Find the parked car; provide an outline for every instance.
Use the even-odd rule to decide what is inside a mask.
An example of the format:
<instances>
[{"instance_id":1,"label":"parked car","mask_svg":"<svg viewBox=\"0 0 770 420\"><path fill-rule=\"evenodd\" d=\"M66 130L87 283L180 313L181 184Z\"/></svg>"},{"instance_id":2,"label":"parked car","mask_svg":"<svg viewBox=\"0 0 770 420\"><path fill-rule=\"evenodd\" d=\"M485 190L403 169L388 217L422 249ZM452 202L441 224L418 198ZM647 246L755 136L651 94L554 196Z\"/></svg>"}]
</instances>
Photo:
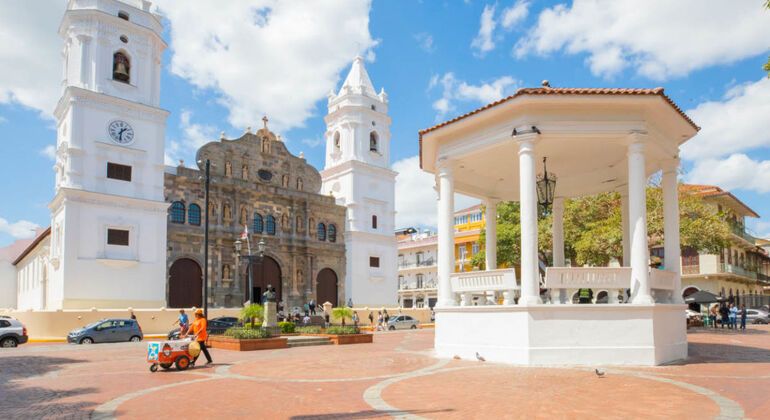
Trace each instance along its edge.
<instances>
[{"instance_id":1,"label":"parked car","mask_svg":"<svg viewBox=\"0 0 770 420\"><path fill-rule=\"evenodd\" d=\"M84 344L118 342L137 342L143 340L143 334L140 326L135 320L129 319L105 319L92 323L82 328L71 331L66 338L69 343Z\"/></svg>"},{"instance_id":2,"label":"parked car","mask_svg":"<svg viewBox=\"0 0 770 420\"><path fill-rule=\"evenodd\" d=\"M419 325L419 321L408 315L398 315L390 319L388 323L388 330L407 329L417 329Z\"/></svg>"},{"instance_id":3,"label":"parked car","mask_svg":"<svg viewBox=\"0 0 770 420\"><path fill-rule=\"evenodd\" d=\"M770 314L768 311L760 309L746 309L747 313L747 323L760 324L766 324L770 323Z\"/></svg>"},{"instance_id":4,"label":"parked car","mask_svg":"<svg viewBox=\"0 0 770 420\"><path fill-rule=\"evenodd\" d=\"M235 317L216 317L208 320L207 329L208 334L221 334L229 328L235 326L239 325L239 319ZM180 332L179 328L175 328L169 332L167 336L169 340L176 340L179 338Z\"/></svg>"},{"instance_id":5,"label":"parked car","mask_svg":"<svg viewBox=\"0 0 770 420\"><path fill-rule=\"evenodd\" d=\"M0 320L0 347L5 348L9 348L16 347L20 344L24 344L28 341L27 328L19 321L10 317L2 317Z\"/></svg>"}]
</instances>

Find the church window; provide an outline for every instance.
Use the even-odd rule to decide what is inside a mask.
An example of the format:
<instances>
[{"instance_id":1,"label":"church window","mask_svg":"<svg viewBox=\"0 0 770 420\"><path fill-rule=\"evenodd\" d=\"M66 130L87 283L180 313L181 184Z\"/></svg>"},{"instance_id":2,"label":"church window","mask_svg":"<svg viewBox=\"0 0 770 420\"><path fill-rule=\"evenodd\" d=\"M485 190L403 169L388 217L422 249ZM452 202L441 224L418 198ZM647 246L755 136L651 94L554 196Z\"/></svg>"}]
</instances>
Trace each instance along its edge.
<instances>
[{"instance_id":1,"label":"church window","mask_svg":"<svg viewBox=\"0 0 770 420\"><path fill-rule=\"evenodd\" d=\"M266 219L266 233L269 235L274 235L276 234L276 230L275 219L272 215L268 215Z\"/></svg>"},{"instance_id":2,"label":"church window","mask_svg":"<svg viewBox=\"0 0 770 420\"><path fill-rule=\"evenodd\" d=\"M119 51L113 54L113 80L120 81L126 83L130 83L130 72L131 66L130 61L128 57L125 53Z\"/></svg>"},{"instance_id":3,"label":"church window","mask_svg":"<svg viewBox=\"0 0 770 420\"><path fill-rule=\"evenodd\" d=\"M376 111L376 107L375 105L371 105L371 110Z\"/></svg>"},{"instance_id":4,"label":"church window","mask_svg":"<svg viewBox=\"0 0 770 420\"><path fill-rule=\"evenodd\" d=\"M379 268L380 264L380 260L379 257L370 257L369 260L370 267L377 268Z\"/></svg>"},{"instance_id":5,"label":"church window","mask_svg":"<svg viewBox=\"0 0 770 420\"><path fill-rule=\"evenodd\" d=\"M127 12L123 11L119 11L118 13L118 17L121 19L128 21L129 19L129 15Z\"/></svg>"},{"instance_id":6,"label":"church window","mask_svg":"<svg viewBox=\"0 0 770 420\"><path fill-rule=\"evenodd\" d=\"M263 231L263 220L262 216L258 213L255 212L253 218L253 233L260 233L260 235Z\"/></svg>"},{"instance_id":7,"label":"church window","mask_svg":"<svg viewBox=\"0 0 770 420\"><path fill-rule=\"evenodd\" d=\"M290 187L289 186L289 175L283 175L282 178L282 186L286 188Z\"/></svg>"},{"instance_id":8,"label":"church window","mask_svg":"<svg viewBox=\"0 0 770 420\"><path fill-rule=\"evenodd\" d=\"M336 230L336 226L333 224L329 224L328 227L328 238L329 242L336 242L337 235Z\"/></svg>"},{"instance_id":9,"label":"church window","mask_svg":"<svg viewBox=\"0 0 770 420\"><path fill-rule=\"evenodd\" d=\"M301 178L297 178L297 189L301 191L302 189L303 191L303 180Z\"/></svg>"},{"instance_id":10,"label":"church window","mask_svg":"<svg viewBox=\"0 0 770 420\"><path fill-rule=\"evenodd\" d=\"M372 227L373 229L377 229L377 217L376 215L372 215Z\"/></svg>"},{"instance_id":11,"label":"church window","mask_svg":"<svg viewBox=\"0 0 770 420\"><path fill-rule=\"evenodd\" d=\"M230 161L226 161L225 164L225 176L227 177L231 177L232 175L232 164Z\"/></svg>"},{"instance_id":12,"label":"church window","mask_svg":"<svg viewBox=\"0 0 770 420\"><path fill-rule=\"evenodd\" d=\"M185 221L185 205L180 201L176 201L171 204L170 210L170 220L172 223L183 224Z\"/></svg>"},{"instance_id":13,"label":"church window","mask_svg":"<svg viewBox=\"0 0 770 420\"><path fill-rule=\"evenodd\" d=\"M272 179L273 175L270 171L262 169L258 171L258 175L260 179L266 182L268 182Z\"/></svg>"},{"instance_id":14,"label":"church window","mask_svg":"<svg viewBox=\"0 0 770 420\"><path fill-rule=\"evenodd\" d=\"M378 136L376 132L372 131L370 134L370 151L377 152L378 150Z\"/></svg>"},{"instance_id":15,"label":"church window","mask_svg":"<svg viewBox=\"0 0 770 420\"><path fill-rule=\"evenodd\" d=\"M107 162L107 178L130 182L132 174L132 168L131 166Z\"/></svg>"},{"instance_id":16,"label":"church window","mask_svg":"<svg viewBox=\"0 0 770 420\"><path fill-rule=\"evenodd\" d=\"M111 245L128 246L129 244L129 231L120 229L107 229L107 244Z\"/></svg>"},{"instance_id":17,"label":"church window","mask_svg":"<svg viewBox=\"0 0 770 420\"><path fill-rule=\"evenodd\" d=\"M126 35L122 35L118 38L124 43L128 43L128 37Z\"/></svg>"},{"instance_id":18,"label":"church window","mask_svg":"<svg viewBox=\"0 0 770 420\"><path fill-rule=\"evenodd\" d=\"M244 164L243 166L242 164L242 179L247 180L248 180L249 176L249 174L248 165Z\"/></svg>"},{"instance_id":19,"label":"church window","mask_svg":"<svg viewBox=\"0 0 770 420\"><path fill-rule=\"evenodd\" d=\"M340 133L335 131L333 139L335 148L340 149Z\"/></svg>"},{"instance_id":20,"label":"church window","mask_svg":"<svg viewBox=\"0 0 770 420\"><path fill-rule=\"evenodd\" d=\"M188 224L196 226L200 226L201 222L201 207L196 204L190 204L188 211Z\"/></svg>"},{"instance_id":21,"label":"church window","mask_svg":"<svg viewBox=\"0 0 770 420\"><path fill-rule=\"evenodd\" d=\"M318 240L323 241L327 240L326 239L326 227L324 223L319 223L317 227L317 236Z\"/></svg>"},{"instance_id":22,"label":"church window","mask_svg":"<svg viewBox=\"0 0 770 420\"><path fill-rule=\"evenodd\" d=\"M262 153L269 153L270 151L270 142L268 138L267 137L263 137L261 143L261 149Z\"/></svg>"}]
</instances>

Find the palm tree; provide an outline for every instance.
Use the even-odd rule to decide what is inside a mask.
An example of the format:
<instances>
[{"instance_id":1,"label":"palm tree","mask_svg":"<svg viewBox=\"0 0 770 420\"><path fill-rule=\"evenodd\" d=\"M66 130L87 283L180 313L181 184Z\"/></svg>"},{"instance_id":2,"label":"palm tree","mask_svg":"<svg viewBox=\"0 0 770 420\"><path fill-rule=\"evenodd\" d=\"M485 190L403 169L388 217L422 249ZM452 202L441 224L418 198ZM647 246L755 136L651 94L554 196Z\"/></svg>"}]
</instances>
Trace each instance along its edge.
<instances>
[{"instance_id":1,"label":"palm tree","mask_svg":"<svg viewBox=\"0 0 770 420\"><path fill-rule=\"evenodd\" d=\"M342 326L345 326L345 322L346 318L352 318L353 314L353 310L348 307L336 307L338 308L333 308L332 313L335 319L341 319Z\"/></svg>"},{"instance_id":2,"label":"palm tree","mask_svg":"<svg viewBox=\"0 0 770 420\"><path fill-rule=\"evenodd\" d=\"M264 313L264 309L261 305L257 304L251 304L243 307L241 311L241 318L244 322L244 324L246 320L251 321L252 327L256 324L258 319L259 324L261 324L263 320Z\"/></svg>"}]
</instances>

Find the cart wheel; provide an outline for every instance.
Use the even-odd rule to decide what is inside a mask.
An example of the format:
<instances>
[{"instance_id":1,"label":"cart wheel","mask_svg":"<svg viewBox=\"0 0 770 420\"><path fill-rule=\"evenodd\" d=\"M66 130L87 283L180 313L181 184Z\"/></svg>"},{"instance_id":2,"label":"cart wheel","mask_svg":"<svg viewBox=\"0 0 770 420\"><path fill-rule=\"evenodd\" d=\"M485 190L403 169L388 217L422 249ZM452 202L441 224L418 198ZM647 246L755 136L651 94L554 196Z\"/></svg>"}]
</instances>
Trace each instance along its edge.
<instances>
[{"instance_id":1,"label":"cart wheel","mask_svg":"<svg viewBox=\"0 0 770 420\"><path fill-rule=\"evenodd\" d=\"M161 363L160 366L163 370L167 370L171 368L172 364L170 363Z\"/></svg>"},{"instance_id":2,"label":"cart wheel","mask_svg":"<svg viewBox=\"0 0 770 420\"><path fill-rule=\"evenodd\" d=\"M177 370L182 371L186 370L190 365L190 359L186 356L180 356L176 359L175 364Z\"/></svg>"},{"instance_id":3,"label":"cart wheel","mask_svg":"<svg viewBox=\"0 0 770 420\"><path fill-rule=\"evenodd\" d=\"M152 373L157 372L158 368L158 365L156 364L151 364L149 368Z\"/></svg>"}]
</instances>

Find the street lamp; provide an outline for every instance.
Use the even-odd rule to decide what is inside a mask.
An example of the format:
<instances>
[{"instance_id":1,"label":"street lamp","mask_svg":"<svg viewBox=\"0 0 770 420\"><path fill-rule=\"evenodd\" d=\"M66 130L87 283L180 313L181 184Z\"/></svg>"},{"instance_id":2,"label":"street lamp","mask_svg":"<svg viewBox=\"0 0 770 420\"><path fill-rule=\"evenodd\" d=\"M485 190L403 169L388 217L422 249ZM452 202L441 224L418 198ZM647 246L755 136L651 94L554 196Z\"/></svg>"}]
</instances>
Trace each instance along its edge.
<instances>
[{"instance_id":1,"label":"street lamp","mask_svg":"<svg viewBox=\"0 0 770 420\"><path fill-rule=\"evenodd\" d=\"M547 158L544 156L543 161L544 170L543 174L537 177L536 188L538 200L538 204L542 210L544 216L549 214L554 200L555 185L557 177L552 173L548 173L546 164Z\"/></svg>"},{"instance_id":2,"label":"street lamp","mask_svg":"<svg viewBox=\"0 0 770 420\"><path fill-rule=\"evenodd\" d=\"M264 255L267 247L263 237L261 238L257 245L257 253L253 255L249 254L243 255L242 252L243 248L240 239L236 240L234 244L236 252L236 257L245 259L250 263L247 265L248 275L249 301L251 304L255 303L254 298L253 275L253 271L251 268L251 263L256 263L257 267L261 269ZM246 252L251 252L250 246Z\"/></svg>"},{"instance_id":3,"label":"street lamp","mask_svg":"<svg viewBox=\"0 0 770 420\"><path fill-rule=\"evenodd\" d=\"M210 178L210 170L211 164L210 159L205 159L205 176L204 180L205 186L204 192L205 210L204 233L204 270L203 293L203 303L204 317L207 318L208 300L208 287L209 269L208 265L209 237L209 200ZM204 164L200 159L198 162L199 165Z\"/></svg>"}]
</instances>

